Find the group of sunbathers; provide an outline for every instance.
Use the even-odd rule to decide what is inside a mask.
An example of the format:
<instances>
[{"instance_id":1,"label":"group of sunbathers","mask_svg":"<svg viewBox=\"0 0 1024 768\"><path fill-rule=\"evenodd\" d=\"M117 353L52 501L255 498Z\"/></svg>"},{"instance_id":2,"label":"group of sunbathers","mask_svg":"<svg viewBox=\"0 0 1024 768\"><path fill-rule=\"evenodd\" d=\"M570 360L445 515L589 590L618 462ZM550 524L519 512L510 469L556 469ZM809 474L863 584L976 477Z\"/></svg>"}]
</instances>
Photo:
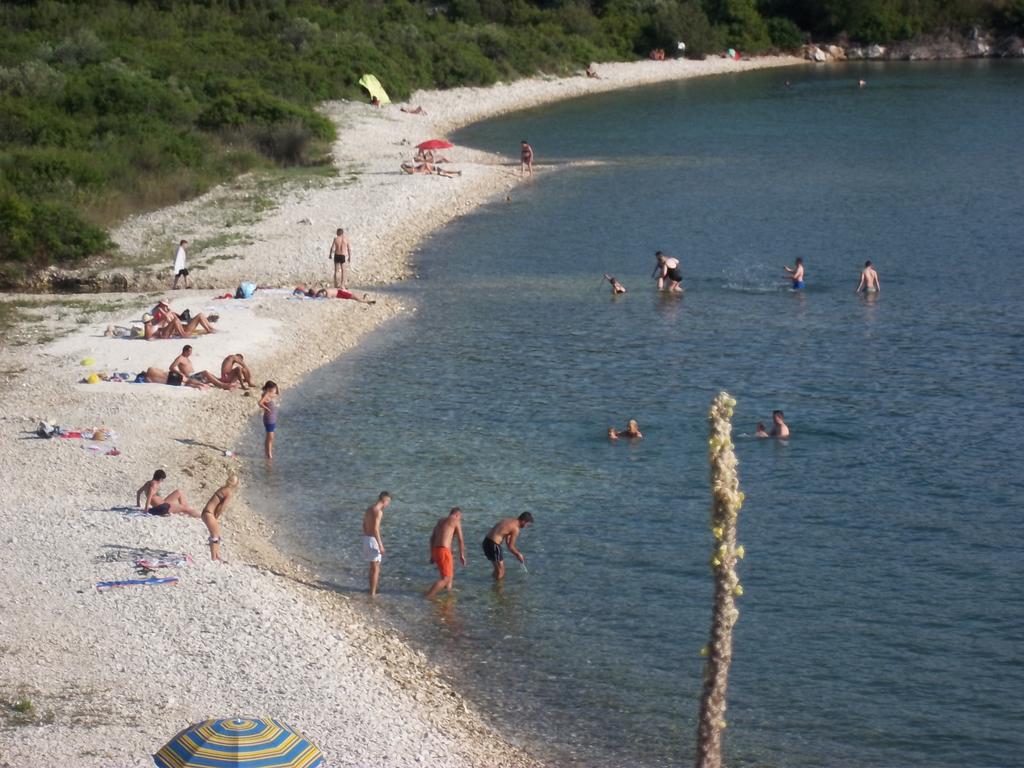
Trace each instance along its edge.
<instances>
[{"instance_id":1,"label":"group of sunbathers","mask_svg":"<svg viewBox=\"0 0 1024 768\"><path fill-rule=\"evenodd\" d=\"M403 162L400 167L403 172L409 174L434 174L450 178L463 175L461 171L451 171L440 168L438 164L452 162L447 156L435 156L432 150L419 150L411 162Z\"/></svg>"},{"instance_id":2,"label":"group of sunbathers","mask_svg":"<svg viewBox=\"0 0 1024 768\"><path fill-rule=\"evenodd\" d=\"M252 385L251 372L244 360L244 356L239 353L229 355L222 360L220 375L216 376L208 371L195 371L191 358L193 351L192 345L185 345L180 353L166 370L154 366L147 369L144 376L146 382L205 389L211 386L226 390L238 388L247 389Z\"/></svg>"},{"instance_id":3,"label":"group of sunbathers","mask_svg":"<svg viewBox=\"0 0 1024 768\"><path fill-rule=\"evenodd\" d=\"M220 544L221 540L219 520L238 487L239 481L236 473L230 472L225 483L215 491L201 512L191 507L181 491L176 490L164 496L160 495L160 485L166 478L165 470L159 469L154 472L152 479L143 484L137 491L135 504L149 514L156 516L168 516L172 514L181 514L195 518L201 518L209 532L208 542L212 560L220 560Z\"/></svg>"},{"instance_id":4,"label":"group of sunbathers","mask_svg":"<svg viewBox=\"0 0 1024 768\"><path fill-rule=\"evenodd\" d=\"M216 332L212 325L216 317L207 318L202 312L183 321L182 316L172 311L167 300L161 299L151 312L144 314L142 318L143 326L143 337L147 340L177 338L191 338L198 329L208 333Z\"/></svg>"}]
</instances>

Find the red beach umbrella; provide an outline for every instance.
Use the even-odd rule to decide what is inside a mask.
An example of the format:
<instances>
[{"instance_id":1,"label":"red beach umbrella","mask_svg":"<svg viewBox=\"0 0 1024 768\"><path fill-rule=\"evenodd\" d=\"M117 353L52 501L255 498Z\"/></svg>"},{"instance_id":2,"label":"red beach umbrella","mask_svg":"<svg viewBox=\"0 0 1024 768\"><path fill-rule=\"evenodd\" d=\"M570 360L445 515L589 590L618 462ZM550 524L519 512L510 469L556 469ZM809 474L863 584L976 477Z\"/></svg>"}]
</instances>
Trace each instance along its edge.
<instances>
[{"instance_id":1,"label":"red beach umbrella","mask_svg":"<svg viewBox=\"0 0 1024 768\"><path fill-rule=\"evenodd\" d=\"M417 149L423 150L444 149L453 148L454 146L452 143L445 140L437 139L431 139L423 142L417 145Z\"/></svg>"}]
</instances>

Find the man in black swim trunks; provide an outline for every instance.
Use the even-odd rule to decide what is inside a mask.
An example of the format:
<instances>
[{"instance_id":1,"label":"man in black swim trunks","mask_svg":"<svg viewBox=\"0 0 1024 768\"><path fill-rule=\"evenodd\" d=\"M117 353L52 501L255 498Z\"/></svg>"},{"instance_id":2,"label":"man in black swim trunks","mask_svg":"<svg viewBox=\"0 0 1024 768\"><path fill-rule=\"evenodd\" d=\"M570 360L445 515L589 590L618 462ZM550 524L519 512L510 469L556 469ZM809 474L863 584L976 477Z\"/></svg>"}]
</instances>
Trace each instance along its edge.
<instances>
[{"instance_id":1,"label":"man in black swim trunks","mask_svg":"<svg viewBox=\"0 0 1024 768\"><path fill-rule=\"evenodd\" d=\"M524 512L517 518L503 518L489 531L482 544L484 553L488 560L492 562L494 579L499 580L504 578L505 573L502 544L507 544L509 550L519 561L525 565L525 557L517 548L515 543L522 530L534 521L531 512Z\"/></svg>"},{"instance_id":2,"label":"man in black swim trunks","mask_svg":"<svg viewBox=\"0 0 1024 768\"><path fill-rule=\"evenodd\" d=\"M346 262L351 263L352 257L352 251L350 242L342 227L336 230L336 235L332 241L329 252L329 258L334 260L334 288L346 289Z\"/></svg>"},{"instance_id":3,"label":"man in black swim trunks","mask_svg":"<svg viewBox=\"0 0 1024 768\"><path fill-rule=\"evenodd\" d=\"M193 517L199 517L199 512L190 507L181 491L176 490L164 497L158 495L160 485L166 478L166 473L159 469L154 472L152 479L143 484L137 491L136 504L152 516L167 516L171 514L183 514Z\"/></svg>"}]
</instances>

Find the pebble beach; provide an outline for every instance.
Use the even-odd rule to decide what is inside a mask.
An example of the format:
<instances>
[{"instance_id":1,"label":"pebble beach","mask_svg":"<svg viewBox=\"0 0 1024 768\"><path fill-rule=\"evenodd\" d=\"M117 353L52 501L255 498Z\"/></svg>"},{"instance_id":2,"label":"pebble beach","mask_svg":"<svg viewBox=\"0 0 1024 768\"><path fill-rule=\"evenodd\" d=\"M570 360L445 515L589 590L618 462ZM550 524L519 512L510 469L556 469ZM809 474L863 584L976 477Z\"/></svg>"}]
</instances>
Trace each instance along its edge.
<instances>
[{"instance_id":1,"label":"pebble beach","mask_svg":"<svg viewBox=\"0 0 1024 768\"><path fill-rule=\"evenodd\" d=\"M316 183L281 184L256 209L243 198L254 193L246 180L218 187L201 198L126 220L112 235L124 253L155 262L162 258L165 288L141 293L79 296L97 307L70 329L43 313L32 325L52 327L57 338L3 346L4 395L0 400L0 530L5 588L0 598L0 699L8 703L0 720L0 766L152 766L152 754L183 727L211 717L265 715L282 719L320 746L329 766L542 766L544 745L518 743L514 729L495 728L403 637L375 625L366 594L342 591L289 561L273 547L274 530L246 505L247 479L268 470L257 434L259 384L271 378L282 388L282 441L303 439L287 430L288 391L306 375L357 346L366 335L416 307L379 289L414 275L416 245L446 223L523 184L515 145L502 157L458 147L448 152L461 178L402 174L398 164L411 159L416 143L481 119L586 94L684 78L801 64L795 57L651 61L598 66L601 77L535 78L498 86L415 93L405 105L325 104L323 110L339 127L333 157L339 173ZM210 562L203 523L183 516L160 518L134 514L135 492L159 467L169 475L162 491L179 490L199 510L231 471L241 476L241 489L222 519L224 562ZM186 342L195 346L194 367L217 372L225 355L244 352L258 388L247 392L193 389L117 382L81 383L92 372L129 372L167 366ZM144 341L103 336L107 326L128 324L166 295L175 311L217 313L216 333L191 340ZM343 226L354 244L349 289L377 300L373 305L335 299L311 300L290 297L294 284L332 283L328 247L338 226ZM133 561L168 553L188 554L192 564L152 573L180 578L176 584L96 590L100 581L138 578ZM211 243L189 253L196 288L170 291L170 264L178 239ZM104 426L113 433L107 441L36 437L41 420L83 430ZM272 286L243 301L216 299L243 281ZM536 176L559 171L544 166L543 148L537 146ZM358 519L361 509L337 509L339 520ZM422 107L426 115L402 113L399 106ZM249 211L227 222L225 209ZM424 590L435 578L424 563Z\"/></svg>"}]
</instances>

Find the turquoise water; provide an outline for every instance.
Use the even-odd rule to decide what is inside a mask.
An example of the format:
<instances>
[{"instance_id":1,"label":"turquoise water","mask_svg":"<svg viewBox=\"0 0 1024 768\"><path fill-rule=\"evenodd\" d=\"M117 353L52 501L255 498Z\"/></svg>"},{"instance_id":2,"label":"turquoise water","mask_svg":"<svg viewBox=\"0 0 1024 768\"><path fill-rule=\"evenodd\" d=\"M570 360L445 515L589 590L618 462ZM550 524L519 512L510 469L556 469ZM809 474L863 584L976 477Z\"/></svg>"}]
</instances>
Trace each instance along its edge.
<instances>
[{"instance_id":1,"label":"turquoise water","mask_svg":"<svg viewBox=\"0 0 1024 768\"><path fill-rule=\"evenodd\" d=\"M696 81L578 100L467 128L455 142L516 153L519 138L529 138L540 162L561 165L435 235L416 257L420 278L393 289L418 302L417 314L386 326L364 347L284 394L276 464L259 489L280 529L280 545L310 563L328 586L362 601L366 578L358 543L361 512L382 488L395 494L384 524L383 595L370 611L427 650L505 733L562 766L669 766L691 761L711 594L705 411L723 387L737 397L736 432L746 503L740 521L744 587L729 693L727 757L736 766L1005 766L1020 763L1024 714L1022 504L1024 169L1019 139L1024 117L1024 69L1019 61L800 69ZM455 598L430 605L420 595L436 576L427 563L427 537L436 519L457 503L464 509L469 568L457 571ZM538 519L521 539L530 573L510 562L507 584L494 588L479 542L496 518L528 510ZM687 291L683 298L656 295L649 277L655 248L680 257ZM776 408L785 409L794 436L787 444L747 437ZM884 290L874 301L853 294L864 260L876 262ZM646 437L636 444L608 444L604 430L637 417ZM800 255L807 263L807 292L791 294L780 268ZM600 281L602 271L614 272L631 291L614 299Z\"/></svg>"}]
</instances>

